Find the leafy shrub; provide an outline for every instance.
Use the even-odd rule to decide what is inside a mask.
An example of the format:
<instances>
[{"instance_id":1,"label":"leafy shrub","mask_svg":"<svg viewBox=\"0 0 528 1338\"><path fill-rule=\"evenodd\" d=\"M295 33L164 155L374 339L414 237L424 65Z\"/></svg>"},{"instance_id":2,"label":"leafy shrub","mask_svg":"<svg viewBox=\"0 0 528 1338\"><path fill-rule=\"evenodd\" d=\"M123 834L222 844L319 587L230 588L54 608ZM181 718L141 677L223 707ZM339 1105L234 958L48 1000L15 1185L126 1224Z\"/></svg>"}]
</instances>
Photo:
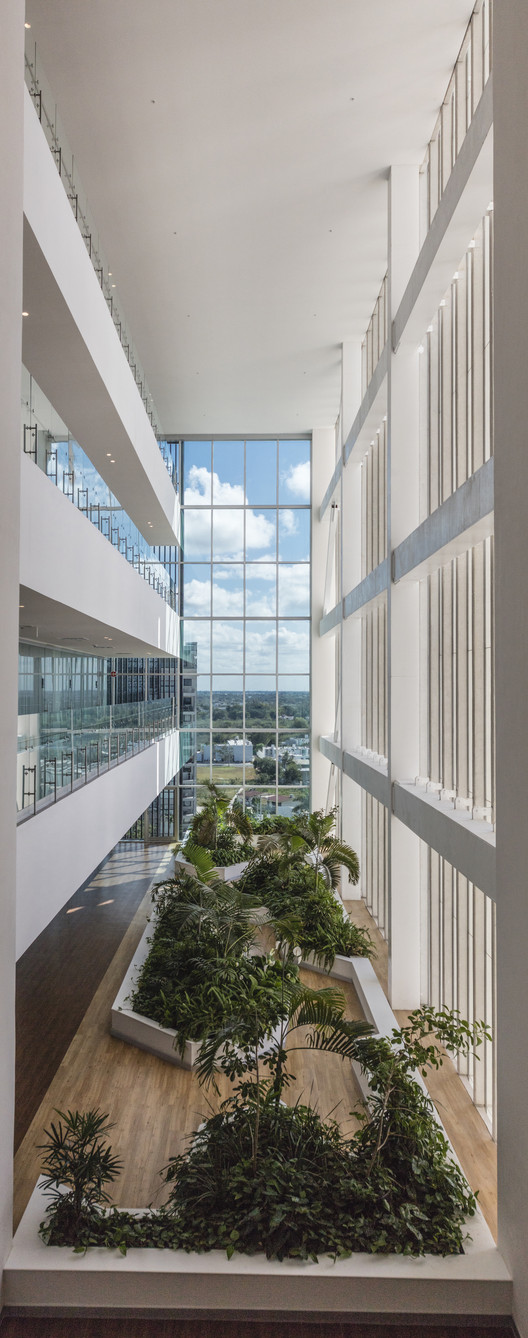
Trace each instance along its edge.
<instances>
[{"instance_id":1,"label":"leafy shrub","mask_svg":"<svg viewBox=\"0 0 528 1338\"><path fill-rule=\"evenodd\" d=\"M465 1219L474 1213L476 1204L461 1172L447 1155L447 1145L431 1114L423 1110L420 1122L429 1137L412 1170L404 1136L393 1151L390 1167L383 1160L371 1168L367 1151L359 1139L345 1139L334 1121L323 1122L315 1110L300 1104L290 1108L267 1099L260 1112L260 1154L255 1174L252 1165L253 1108L239 1093L194 1136L190 1151L170 1161L165 1178L172 1186L169 1203L176 1220L180 1248L191 1250L226 1249L227 1254L264 1252L268 1258L317 1258L322 1252L342 1257L353 1251L407 1254L445 1254L461 1252Z\"/></svg>"},{"instance_id":2,"label":"leafy shrub","mask_svg":"<svg viewBox=\"0 0 528 1338\"><path fill-rule=\"evenodd\" d=\"M212 893L184 875L178 880L170 880L154 890L157 915L148 956L141 970L131 998L134 1011L176 1031L178 1044L181 1052L187 1039L201 1040L214 1031L228 1018L239 1016L242 1029L244 1013L254 1008L257 997L262 1010L263 1037L280 1021L283 989L283 969L281 963L263 954L247 955L254 931L250 906L245 906L244 897L228 886ZM297 976L297 966L291 960L286 967L288 978Z\"/></svg>"},{"instance_id":3,"label":"leafy shrub","mask_svg":"<svg viewBox=\"0 0 528 1338\"><path fill-rule=\"evenodd\" d=\"M340 905L312 867L304 863L292 864L286 875L278 858L269 856L254 859L243 881L244 891L255 897L261 897L272 917L282 918L289 915L297 917L300 923L297 941L305 958L312 952L328 969L332 964L336 955L373 957L374 945L367 930L349 921Z\"/></svg>"},{"instance_id":4,"label":"leafy shrub","mask_svg":"<svg viewBox=\"0 0 528 1338\"><path fill-rule=\"evenodd\" d=\"M372 1094L367 1111L360 1115L360 1130L350 1139L345 1139L334 1121L323 1122L314 1110L300 1104L286 1108L278 1097L287 1078L282 1064L287 1058L280 1041L275 1043L275 1069L283 1067L280 1087L260 1075L259 1064L249 1060L246 1078L194 1136L187 1152L171 1160L162 1174L171 1191L166 1208L137 1217L114 1209L107 1213L94 1209L74 1224L63 1211L58 1188L62 1174L58 1161L53 1161L54 1200L40 1231L48 1244L72 1244L78 1249L101 1243L125 1251L130 1245L204 1251L223 1247L227 1254L264 1252L268 1258L316 1259L321 1252L342 1258L351 1252L452 1255L463 1251L466 1219L475 1213L476 1199L450 1155L447 1142L436 1121L431 1103L413 1073L442 1063L441 1044L453 1053L479 1045L487 1032L483 1023L468 1024L454 1011L423 1008L411 1013L408 1026L394 1031L391 1039L357 1032L354 1024L345 1022L335 992L308 992L299 1006L294 988L291 1001L298 1025L312 1016L312 1031L304 1044L355 1058L368 1076ZM335 1016L336 1027L328 1027L328 1018ZM72 1122L89 1118L74 1114ZM232 1056L225 1063L234 1070Z\"/></svg>"}]
</instances>

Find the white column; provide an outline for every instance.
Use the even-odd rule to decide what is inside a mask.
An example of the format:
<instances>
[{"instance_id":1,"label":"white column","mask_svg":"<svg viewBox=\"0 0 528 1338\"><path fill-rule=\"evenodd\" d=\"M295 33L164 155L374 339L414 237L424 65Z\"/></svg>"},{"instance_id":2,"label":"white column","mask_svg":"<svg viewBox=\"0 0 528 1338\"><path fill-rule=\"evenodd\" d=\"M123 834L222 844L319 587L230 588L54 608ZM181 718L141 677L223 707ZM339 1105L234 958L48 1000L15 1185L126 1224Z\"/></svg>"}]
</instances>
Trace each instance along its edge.
<instances>
[{"instance_id":1,"label":"white column","mask_svg":"<svg viewBox=\"0 0 528 1338\"><path fill-rule=\"evenodd\" d=\"M12 1237L12 1164L14 1085L15 889L16 832L15 806L18 666L18 538L20 482L20 403L21 367L23 134L23 63L24 7L22 0L0 0L0 99L3 148L2 187L0 198L0 290L2 297L0 308L0 420L2 427L2 485L0 493L0 604L2 611L2 687L0 701L0 746L3 764L0 770L1 925L0 944L0 1014L2 1018L0 1061L0 1262L2 1266Z\"/></svg>"},{"instance_id":2,"label":"white column","mask_svg":"<svg viewBox=\"0 0 528 1338\"><path fill-rule=\"evenodd\" d=\"M526 1243L528 1236L528 1065L526 1060L528 1029L528 914L526 812L528 793L528 640L526 508L528 493L528 270L525 253L528 217L528 139L526 133L526 70L528 66L528 8L525 0L505 0L494 7L494 133L495 311L494 344L495 469L497 817L498 1093L498 1152L499 1246L514 1275L514 1316L521 1335L528 1335L528 1271L526 1267Z\"/></svg>"},{"instance_id":3,"label":"white column","mask_svg":"<svg viewBox=\"0 0 528 1338\"><path fill-rule=\"evenodd\" d=\"M419 584L401 583L390 588L388 601L389 749L389 773L392 782L412 780L419 772ZM403 346L389 358L388 466L389 526L389 552L417 526L419 517L419 355L415 347ZM420 847L418 838L392 814L390 827L389 862L390 895L389 902L389 998L394 1008L412 1008L420 1003ZM395 315L419 251L419 171L414 165L391 168L389 184L389 308L391 322Z\"/></svg>"},{"instance_id":4,"label":"white column","mask_svg":"<svg viewBox=\"0 0 528 1338\"><path fill-rule=\"evenodd\" d=\"M311 506L312 528L311 665L312 676L311 691L311 809L320 809L326 806L330 765L328 761L319 751L319 737L323 734L333 734L335 723L335 640L333 636L319 637L319 624L322 616L328 540L328 512L323 523L319 519L319 509L334 468L335 456L335 428L314 429L312 436L312 491Z\"/></svg>"}]
</instances>

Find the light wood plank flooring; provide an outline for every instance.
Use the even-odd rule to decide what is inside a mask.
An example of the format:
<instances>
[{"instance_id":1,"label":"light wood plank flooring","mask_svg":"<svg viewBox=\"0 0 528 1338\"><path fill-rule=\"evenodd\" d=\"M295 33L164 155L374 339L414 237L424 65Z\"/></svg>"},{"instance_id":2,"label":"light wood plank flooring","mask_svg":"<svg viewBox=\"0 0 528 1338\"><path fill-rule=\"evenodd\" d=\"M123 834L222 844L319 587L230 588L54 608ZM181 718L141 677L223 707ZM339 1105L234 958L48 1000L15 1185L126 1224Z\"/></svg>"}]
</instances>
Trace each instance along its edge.
<instances>
[{"instance_id":1,"label":"light wood plank flooring","mask_svg":"<svg viewBox=\"0 0 528 1338\"><path fill-rule=\"evenodd\" d=\"M40 1163L38 1145L55 1109L86 1109L97 1106L108 1113L115 1126L110 1139L125 1162L125 1170L114 1187L114 1201L122 1206L136 1207L163 1202L163 1187L158 1174L170 1157L184 1150L187 1135L196 1128L212 1104L213 1108L232 1089L226 1079L219 1082L220 1097L201 1088L195 1075L114 1038L109 1035L109 1010L115 994L145 926L151 903L148 895L143 900L94 997L16 1154L14 1219L16 1228L38 1176ZM292 1056L291 1070L295 1078L286 1095L287 1101L306 1100L314 1104L324 1118L331 1112L347 1134L357 1126L350 1114L361 1098L350 1067L336 1056L299 1051ZM348 1016L361 1018L361 1010L354 989L345 986ZM322 976L305 972L306 983L321 989Z\"/></svg>"}]
</instances>

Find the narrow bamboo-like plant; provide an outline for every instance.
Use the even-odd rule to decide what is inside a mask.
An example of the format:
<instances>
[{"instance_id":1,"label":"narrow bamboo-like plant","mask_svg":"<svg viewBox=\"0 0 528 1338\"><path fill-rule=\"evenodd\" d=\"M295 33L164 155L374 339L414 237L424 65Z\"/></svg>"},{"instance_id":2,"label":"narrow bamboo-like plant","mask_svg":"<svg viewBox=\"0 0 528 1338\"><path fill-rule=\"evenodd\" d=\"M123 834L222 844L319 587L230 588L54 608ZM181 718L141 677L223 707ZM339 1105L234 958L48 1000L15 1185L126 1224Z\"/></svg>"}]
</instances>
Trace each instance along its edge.
<instances>
[{"instance_id":1,"label":"narrow bamboo-like plant","mask_svg":"<svg viewBox=\"0 0 528 1338\"><path fill-rule=\"evenodd\" d=\"M45 1153L41 1169L44 1179L42 1187L51 1200L49 1211L57 1221L60 1216L62 1230L68 1224L73 1242L91 1220L98 1215L98 1206L110 1200L104 1186L116 1180L122 1169L122 1162L113 1152L107 1141L107 1134L113 1126L99 1108L85 1112L55 1110L60 1119L44 1132L47 1141L37 1149Z\"/></svg>"}]
</instances>

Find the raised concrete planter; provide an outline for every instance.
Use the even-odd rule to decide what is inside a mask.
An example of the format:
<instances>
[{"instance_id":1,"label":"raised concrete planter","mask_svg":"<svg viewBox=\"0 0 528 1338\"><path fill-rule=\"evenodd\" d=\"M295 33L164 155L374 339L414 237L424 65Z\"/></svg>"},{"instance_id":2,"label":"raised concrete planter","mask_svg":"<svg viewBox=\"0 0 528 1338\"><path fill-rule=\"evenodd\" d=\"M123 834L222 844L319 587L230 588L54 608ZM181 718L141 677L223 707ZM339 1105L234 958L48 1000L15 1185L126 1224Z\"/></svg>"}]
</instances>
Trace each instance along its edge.
<instances>
[{"instance_id":1,"label":"raised concrete planter","mask_svg":"<svg viewBox=\"0 0 528 1338\"><path fill-rule=\"evenodd\" d=\"M512 1279L480 1211L467 1223L471 1238L465 1245L463 1255L421 1258L360 1254L335 1262L323 1255L318 1262L268 1261L265 1257L234 1254L230 1262L220 1250L204 1254L132 1248L124 1258L116 1251L89 1249L85 1255L76 1255L70 1249L45 1246L38 1236L38 1226L44 1215L45 1200L37 1184L14 1240L4 1271L4 1312L45 1314L113 1311L178 1315L274 1320L287 1314L343 1320L353 1314L410 1314L509 1316L512 1311ZM365 1015L381 1034L390 1035L397 1022L368 959L337 957L330 975L336 979L347 980L355 987ZM312 959L302 964L326 974Z\"/></svg>"},{"instance_id":2,"label":"raised concrete planter","mask_svg":"<svg viewBox=\"0 0 528 1338\"><path fill-rule=\"evenodd\" d=\"M45 1201L37 1185L19 1228L4 1270L4 1313L67 1313L117 1311L179 1315L273 1319L314 1314L342 1319L355 1313L510 1315L512 1306L511 1277L481 1218L471 1225L472 1239L464 1254L447 1258L428 1256L419 1259L359 1254L335 1262L323 1255L317 1264L304 1261L267 1261L264 1256L234 1255L229 1262L220 1250L204 1254L132 1248L124 1258L117 1250L91 1249L81 1256L66 1248L45 1246L38 1237L38 1226L44 1215Z\"/></svg>"},{"instance_id":3,"label":"raised concrete planter","mask_svg":"<svg viewBox=\"0 0 528 1338\"><path fill-rule=\"evenodd\" d=\"M183 1052L175 1048L176 1030L162 1026L156 1022L135 1012L128 1001L133 993L140 970L149 954L153 928L153 920L146 927L111 1008L110 1033L117 1038L144 1049L177 1066L192 1070L197 1061L200 1049L200 1041L186 1040ZM263 925L268 915L266 907L255 910L255 920L257 927L255 946L257 952L267 952L270 946L266 929Z\"/></svg>"},{"instance_id":4,"label":"raised concrete planter","mask_svg":"<svg viewBox=\"0 0 528 1338\"><path fill-rule=\"evenodd\" d=\"M111 1034L120 1039L144 1049L169 1062L190 1070L197 1061L200 1048L200 1041L187 1040L182 1054L175 1048L176 1034L174 1029L167 1028L135 1012L127 1001L133 992L139 972L149 954L153 928L150 922L146 927L111 1009Z\"/></svg>"}]
</instances>

